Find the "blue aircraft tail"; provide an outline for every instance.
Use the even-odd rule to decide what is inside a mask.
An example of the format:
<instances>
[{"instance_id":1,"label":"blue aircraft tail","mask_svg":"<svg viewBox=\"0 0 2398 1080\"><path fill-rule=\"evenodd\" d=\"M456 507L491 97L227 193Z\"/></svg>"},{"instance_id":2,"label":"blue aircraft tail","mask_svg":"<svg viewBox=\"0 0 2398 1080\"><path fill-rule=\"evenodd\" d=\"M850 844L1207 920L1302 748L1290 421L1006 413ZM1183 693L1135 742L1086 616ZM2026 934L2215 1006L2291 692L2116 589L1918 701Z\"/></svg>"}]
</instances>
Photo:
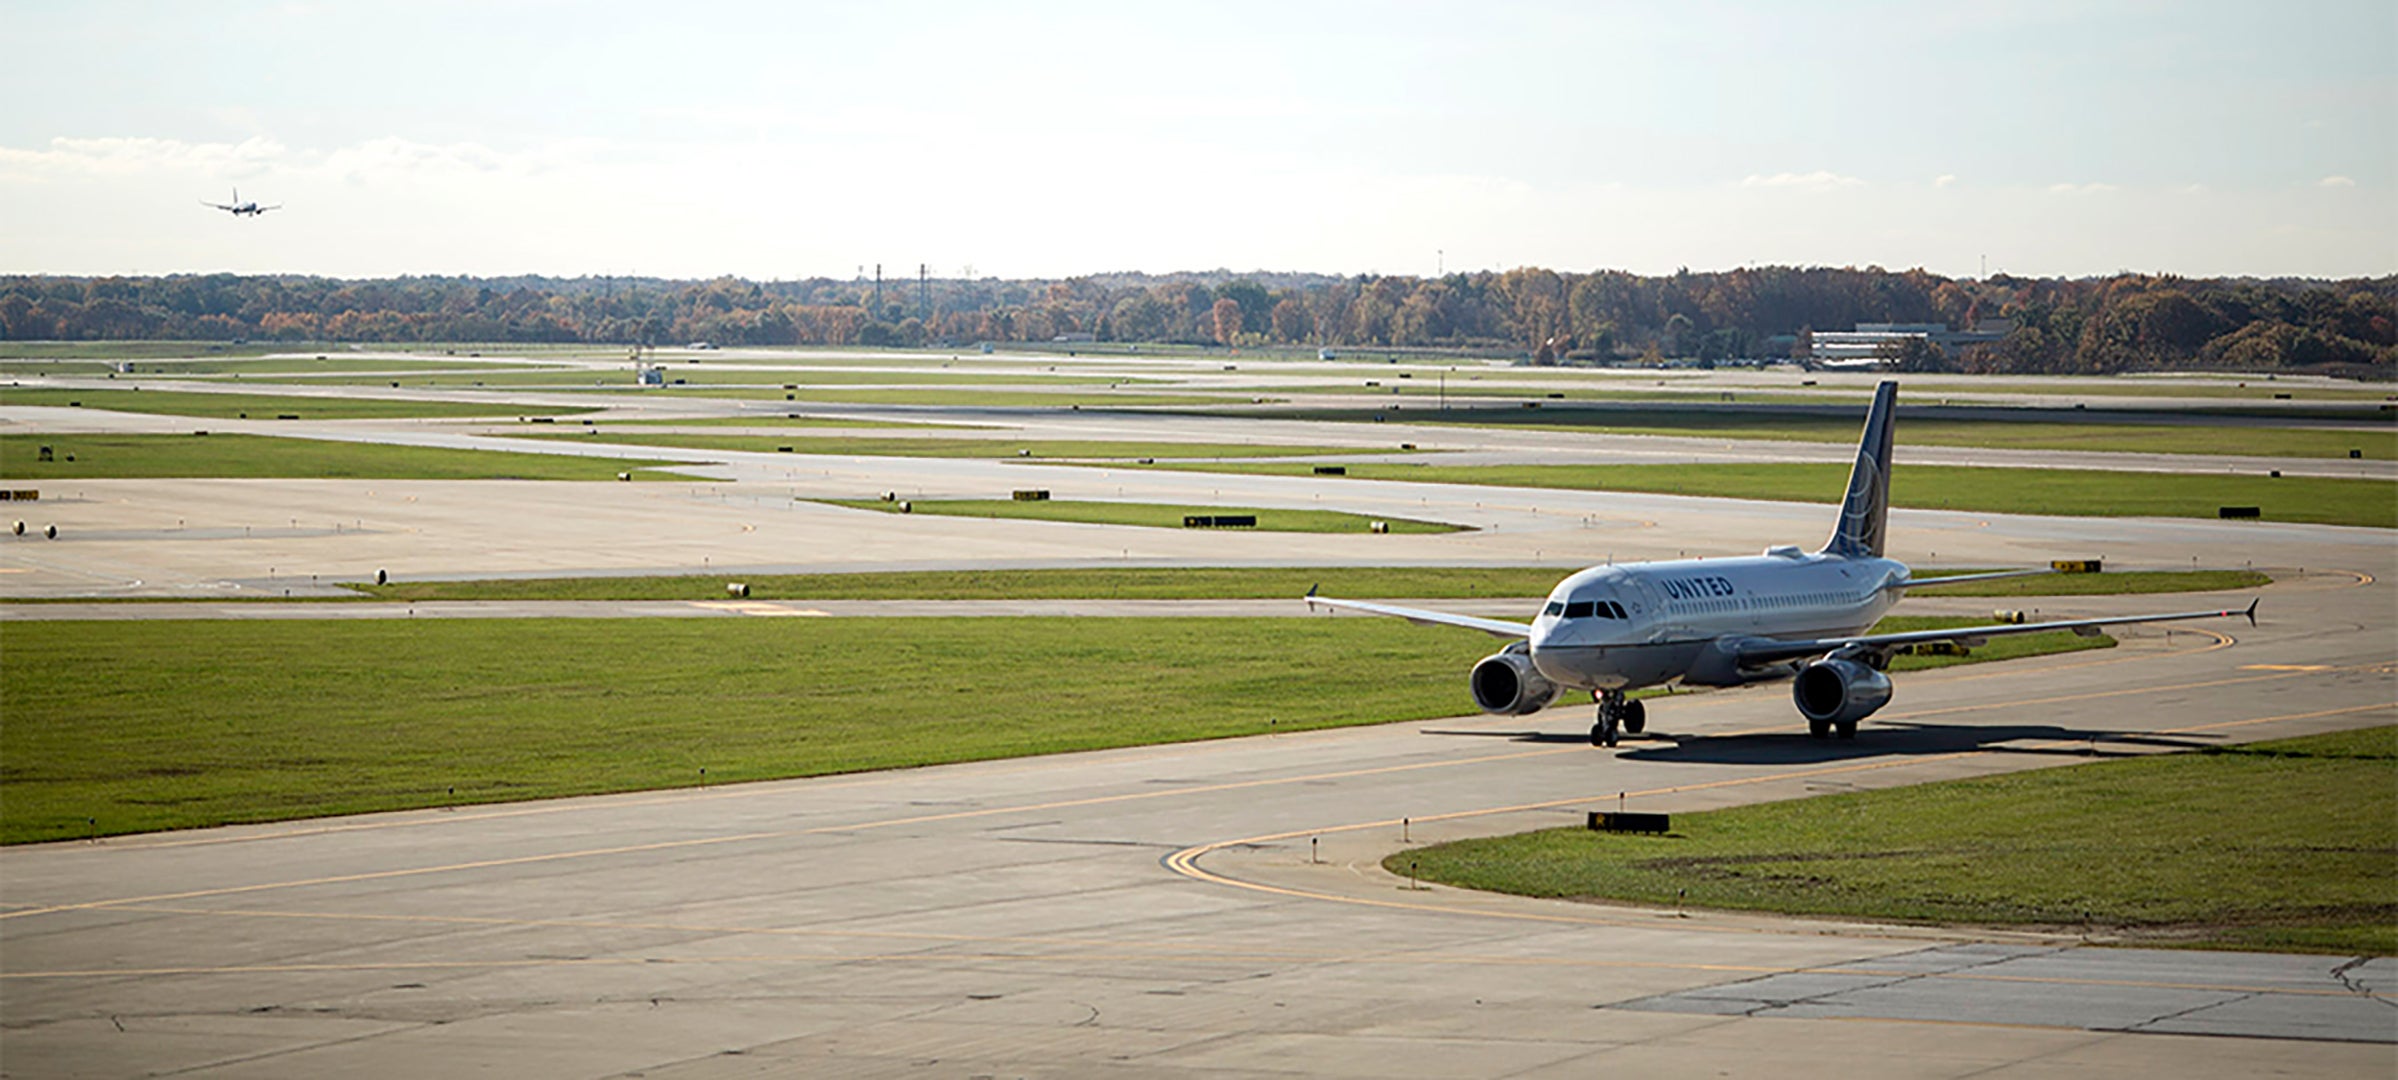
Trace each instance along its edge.
<instances>
[{"instance_id":1,"label":"blue aircraft tail","mask_svg":"<svg viewBox=\"0 0 2398 1080\"><path fill-rule=\"evenodd\" d=\"M1881 557L1884 552L1890 476L1893 448L1893 423L1897 382L1885 380L1878 385L1865 425L1834 533L1823 549L1823 553L1855 557Z\"/></svg>"}]
</instances>

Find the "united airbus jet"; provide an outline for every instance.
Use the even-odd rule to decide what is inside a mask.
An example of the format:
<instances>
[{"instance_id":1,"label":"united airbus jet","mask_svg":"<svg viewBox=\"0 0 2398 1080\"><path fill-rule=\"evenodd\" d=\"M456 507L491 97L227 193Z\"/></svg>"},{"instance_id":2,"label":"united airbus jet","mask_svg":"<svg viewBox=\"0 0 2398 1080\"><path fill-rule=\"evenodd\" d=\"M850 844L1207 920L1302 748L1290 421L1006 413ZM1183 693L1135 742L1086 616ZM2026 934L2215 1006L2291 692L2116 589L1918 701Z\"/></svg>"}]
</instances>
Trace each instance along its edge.
<instances>
[{"instance_id":1,"label":"united airbus jet","mask_svg":"<svg viewBox=\"0 0 2398 1080\"><path fill-rule=\"evenodd\" d=\"M1666 684L1718 687L1791 677L1794 702L1815 737L1853 738L1858 723L1891 700L1887 661L1898 648L1932 642L1972 645L2002 635L2068 630L2090 637L2109 625L2239 616L2255 624L2255 602L2246 608L1873 634L1868 631L1912 586L2044 573L2020 570L1916 581L1905 564L1884 555L1897 383L1885 380L1878 385L1833 533L1818 552L1777 545L1754 557L1628 563L1589 567L1560 581L1530 625L1309 594L1307 602L1484 632L1511 643L1472 667L1468 684L1477 706L1494 715L1524 715L1544 709L1566 690L1590 692L1598 709L1590 734L1593 745L1614 746L1622 733L1641 734L1646 724L1644 703L1628 698L1628 691Z\"/></svg>"}]
</instances>

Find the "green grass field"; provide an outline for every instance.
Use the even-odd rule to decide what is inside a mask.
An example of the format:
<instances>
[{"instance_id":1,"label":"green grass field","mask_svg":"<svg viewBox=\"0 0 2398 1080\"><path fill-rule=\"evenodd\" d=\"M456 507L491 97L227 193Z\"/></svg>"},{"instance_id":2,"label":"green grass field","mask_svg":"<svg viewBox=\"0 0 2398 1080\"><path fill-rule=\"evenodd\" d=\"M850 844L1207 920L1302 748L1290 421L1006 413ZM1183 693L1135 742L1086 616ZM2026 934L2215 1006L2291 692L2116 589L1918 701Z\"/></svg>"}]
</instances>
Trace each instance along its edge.
<instances>
[{"instance_id":1,"label":"green grass field","mask_svg":"<svg viewBox=\"0 0 2398 1080\"><path fill-rule=\"evenodd\" d=\"M1892 505L1911 508L2073 516L2146 516L2215 518L2220 506L2258 506L2267 521L2398 528L2398 484L2380 480L1912 465L1893 471ZM1436 466L1369 462L1348 464L1349 478L1596 491L1608 490L1782 501L1835 502L1844 488L1848 465L1833 463ZM1304 476L1310 465L1277 463L1161 464L1157 468Z\"/></svg>"},{"instance_id":2,"label":"green grass field","mask_svg":"<svg viewBox=\"0 0 2398 1080\"><path fill-rule=\"evenodd\" d=\"M816 428L839 429L903 429L953 431L990 430L992 426L891 420L874 420L806 415L793 413L762 413L746 416L653 420L612 420L595 425L612 430L622 429L637 431L671 427L746 427L803 429Z\"/></svg>"},{"instance_id":3,"label":"green grass field","mask_svg":"<svg viewBox=\"0 0 2398 1080\"><path fill-rule=\"evenodd\" d=\"M941 438L887 438L791 435L756 436L637 432L616 429L597 436L582 433L603 430L596 425L571 431L510 433L511 437L538 439L595 439L612 443L773 454L785 447L798 454L967 458L1118 459L1199 459L1353 454L1361 451L1325 446L1222 443L1155 443L1102 441ZM1370 454L1396 451L1363 451Z\"/></svg>"},{"instance_id":4,"label":"green grass field","mask_svg":"<svg viewBox=\"0 0 2398 1080\"><path fill-rule=\"evenodd\" d=\"M250 394L118 389L98 390L36 389L0 387L0 404L19 406L73 406L114 411L199 417L268 420L289 416L310 420L392 418L503 417L525 415L565 415L593 411L579 408L521 405L497 401L486 403L360 398L325 398Z\"/></svg>"},{"instance_id":5,"label":"green grass field","mask_svg":"<svg viewBox=\"0 0 2398 1080\"><path fill-rule=\"evenodd\" d=\"M49 359L95 362L184 357L243 357L295 351L295 347L287 344L254 344L230 345L222 342L172 341L96 341L74 342L42 341L0 341L0 360Z\"/></svg>"},{"instance_id":6,"label":"green grass field","mask_svg":"<svg viewBox=\"0 0 2398 1080\"><path fill-rule=\"evenodd\" d=\"M1391 567L1220 567L930 571L740 576L754 599L832 600L937 599L1274 599L1299 597L1315 586L1326 595L1360 599L1541 598L1576 567ZM720 574L655 577L603 577L414 582L349 586L383 600L722 600L729 577ZM2168 571L2044 576L1949 587L1932 595L2101 595L2212 590L2265 584L2266 576L2245 571ZM2042 592L2018 594L1967 590L2032 583L2046 586Z\"/></svg>"},{"instance_id":7,"label":"green grass field","mask_svg":"<svg viewBox=\"0 0 2398 1080\"><path fill-rule=\"evenodd\" d=\"M1888 670L1892 672L1918 671L1975 663L2007 660L2116 647L2117 640L2103 632L2087 638L2064 630L1993 637L1962 652L1944 654L1906 652L1890 657ZM1891 615L1880 620L1869 630L1874 633L1900 633L1983 625L1990 620L1970 617Z\"/></svg>"},{"instance_id":8,"label":"green grass field","mask_svg":"<svg viewBox=\"0 0 2398 1080\"><path fill-rule=\"evenodd\" d=\"M8 627L8 663L0 669L0 841L13 843L214 824L702 784L775 778L1434 717L1471 710L1463 672L1490 648L1486 637L1366 619L1062 619L378 620L367 622L21 622Z\"/></svg>"},{"instance_id":9,"label":"green grass field","mask_svg":"<svg viewBox=\"0 0 2398 1080\"><path fill-rule=\"evenodd\" d=\"M1202 599L1289 599L1295 604L1313 586L1330 595L1357 598L1524 598L1529 606L1545 595L1572 567L1481 567L1225 567L935 571L742 576L752 599L825 600ZM383 600L723 600L727 575L416 582L350 586Z\"/></svg>"},{"instance_id":10,"label":"green grass field","mask_svg":"<svg viewBox=\"0 0 2398 1080\"><path fill-rule=\"evenodd\" d=\"M9 660L0 675L0 842L16 843L219 824L776 778L1439 717L1470 711L1464 672L1493 645L1482 635L1376 619L852 618L683 620L27 621L8 628Z\"/></svg>"},{"instance_id":11,"label":"green grass field","mask_svg":"<svg viewBox=\"0 0 2398 1080\"><path fill-rule=\"evenodd\" d=\"M667 364L663 366L667 380L686 380L674 392L703 393L726 388L747 391L793 385L804 389L828 385L1021 385L1032 386L1136 384L1156 380L1103 374L1070 374L902 370L848 368L840 370L727 368L714 365ZM577 387L600 383L628 389L637 388L629 364L618 370L589 368L495 369L489 374L453 371L437 376L405 375L393 380L347 376L295 380L317 385L387 385L395 380L400 386Z\"/></svg>"},{"instance_id":12,"label":"green grass field","mask_svg":"<svg viewBox=\"0 0 2398 1080\"><path fill-rule=\"evenodd\" d=\"M1437 846L1393 855L1383 865L1449 884L1530 895L1673 905L1686 889L1689 906L1912 922L2065 927L2126 936L2130 943L2391 956L2398 945L2398 728L2383 728L1674 816L1675 833L1657 837L1562 829Z\"/></svg>"},{"instance_id":13,"label":"green grass field","mask_svg":"<svg viewBox=\"0 0 2398 1080\"><path fill-rule=\"evenodd\" d=\"M2323 458L2346 459L2353 448L2368 460L2398 459L2398 428L2370 431L2274 426L1921 419L1909 416L1899 420L1899 439L1909 445L2045 450ZM1407 422L1597 433L1854 444L1861 418L1742 411L1737 409L1667 410L1573 408L1570 404L1534 410L1478 408L1404 413ZM1371 421L1361 409L1317 412L1322 420Z\"/></svg>"},{"instance_id":14,"label":"green grass field","mask_svg":"<svg viewBox=\"0 0 2398 1080\"><path fill-rule=\"evenodd\" d=\"M1530 399L1543 402L1543 410L1576 412L1575 403L1676 403L1706 405L1724 404L1727 392L1735 404L1809 405L1868 404L1872 395L1870 389L1797 392L1688 385L1672 388L1635 388L1616 382L1561 387L1557 384L1571 379L1551 373L1527 372L1515 376L1493 373L1478 379L1424 375L1402 380L1392 373L1371 379L1346 378L1338 382L1283 388L1293 392L1381 397L1405 402L1409 412L1420 410L1430 417L1443 399L1453 404L1484 398ZM1479 401L1473 407L1504 416L1517 406L1498 407Z\"/></svg>"},{"instance_id":15,"label":"green grass field","mask_svg":"<svg viewBox=\"0 0 2398 1080\"><path fill-rule=\"evenodd\" d=\"M1914 586L1907 594L1937 597L2039 597L2073 595L2119 595L2211 591L2259 588L2271 583L2271 576L2254 570L2199 570L2191 571L2112 571L2096 574L2052 574L1942 586Z\"/></svg>"},{"instance_id":16,"label":"green grass field","mask_svg":"<svg viewBox=\"0 0 2398 1080\"><path fill-rule=\"evenodd\" d=\"M951 516L1016 519L1182 529L1188 515L1254 514L1258 525L1241 531L1327 533L1368 533L1372 521L1385 521L1392 534L1424 534L1468 531L1462 526L1397 518L1378 518L1332 511L1208 506L1191 506L1063 500L939 500L911 502L908 512ZM899 503L876 500L823 500L835 505L892 513L900 513Z\"/></svg>"},{"instance_id":17,"label":"green grass field","mask_svg":"<svg viewBox=\"0 0 2398 1080\"><path fill-rule=\"evenodd\" d=\"M1025 407L1030 408L1075 407L1095 409L1144 406L1174 406L1195 407L1226 404L1240 395L1205 396L1155 393L1134 390L1114 391L1096 390L1080 393L939 387L920 389L825 389L811 387L797 393L797 400L812 402L899 405L927 405L1008 408ZM741 398L782 398L787 392L776 389L743 390L695 388L679 388L674 392L703 396Z\"/></svg>"},{"instance_id":18,"label":"green grass field","mask_svg":"<svg viewBox=\"0 0 2398 1080\"><path fill-rule=\"evenodd\" d=\"M130 375L151 378L204 378L212 382L223 376L304 376L313 374L369 372L420 372L431 369L449 372L493 373L556 370L552 368L516 363L485 364L477 361L364 357L342 354L326 356L277 356L258 358L179 358L132 361ZM17 374L48 373L77 374L40 361L0 361L0 373ZM103 371L114 371L114 363L67 361ZM358 379L359 383L372 385L380 380ZM289 381L315 381L297 378Z\"/></svg>"},{"instance_id":19,"label":"green grass field","mask_svg":"<svg viewBox=\"0 0 2398 1080\"><path fill-rule=\"evenodd\" d=\"M12 481L173 478L422 479L451 480L510 479L598 481L615 479L620 472L632 472L637 479L684 479L668 473L645 472L673 466L668 462L406 446L217 433L206 435L28 434L0 436L0 476ZM42 446L53 448L52 461L37 460Z\"/></svg>"}]
</instances>

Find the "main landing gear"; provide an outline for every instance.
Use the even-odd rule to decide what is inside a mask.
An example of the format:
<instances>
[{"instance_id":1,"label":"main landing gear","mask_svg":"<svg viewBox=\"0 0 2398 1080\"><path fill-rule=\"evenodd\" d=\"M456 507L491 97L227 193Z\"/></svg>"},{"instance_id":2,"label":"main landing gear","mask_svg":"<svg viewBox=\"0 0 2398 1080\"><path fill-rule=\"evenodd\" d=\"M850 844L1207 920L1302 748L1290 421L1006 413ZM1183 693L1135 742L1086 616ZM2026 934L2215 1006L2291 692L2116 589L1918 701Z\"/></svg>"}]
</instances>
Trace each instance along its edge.
<instances>
[{"instance_id":1,"label":"main landing gear","mask_svg":"<svg viewBox=\"0 0 2398 1080\"><path fill-rule=\"evenodd\" d=\"M1597 693L1597 718L1589 734L1592 746L1614 747L1618 744L1619 732L1637 735L1645 731L1645 705L1639 701L1629 700L1622 690L1605 690Z\"/></svg>"}]
</instances>

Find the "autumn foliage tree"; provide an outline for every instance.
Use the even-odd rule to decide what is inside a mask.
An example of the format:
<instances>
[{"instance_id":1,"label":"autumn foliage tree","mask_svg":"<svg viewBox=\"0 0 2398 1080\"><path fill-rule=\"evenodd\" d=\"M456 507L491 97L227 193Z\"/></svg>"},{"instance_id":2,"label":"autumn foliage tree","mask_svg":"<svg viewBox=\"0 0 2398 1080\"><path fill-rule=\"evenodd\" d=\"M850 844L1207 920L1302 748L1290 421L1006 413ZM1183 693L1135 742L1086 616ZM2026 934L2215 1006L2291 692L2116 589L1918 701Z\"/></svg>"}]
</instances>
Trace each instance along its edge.
<instances>
[{"instance_id":1,"label":"autumn foliage tree","mask_svg":"<svg viewBox=\"0 0 2398 1080\"><path fill-rule=\"evenodd\" d=\"M1570 273L1530 267L1432 278L1259 273L1101 274L1060 280L934 279L922 290L875 289L871 280L810 279L795 281L424 277L348 280L296 276L0 277L0 336L10 340L211 340L660 344L703 339L725 345L903 345L1046 340L1086 332L1103 341L1202 344L1272 343L1458 350L1530 358L1545 347L1560 362L1781 357L1798 335L1868 322L1938 323L1960 328L1992 318L2012 321L2003 339L1964 351L1965 370L2076 374L2173 367L2298 368L2389 378L2398 351L2398 277L2336 281L2184 278L2129 274L2093 279L1950 279L1916 269L1763 267L1647 276L1616 270Z\"/></svg>"}]
</instances>

